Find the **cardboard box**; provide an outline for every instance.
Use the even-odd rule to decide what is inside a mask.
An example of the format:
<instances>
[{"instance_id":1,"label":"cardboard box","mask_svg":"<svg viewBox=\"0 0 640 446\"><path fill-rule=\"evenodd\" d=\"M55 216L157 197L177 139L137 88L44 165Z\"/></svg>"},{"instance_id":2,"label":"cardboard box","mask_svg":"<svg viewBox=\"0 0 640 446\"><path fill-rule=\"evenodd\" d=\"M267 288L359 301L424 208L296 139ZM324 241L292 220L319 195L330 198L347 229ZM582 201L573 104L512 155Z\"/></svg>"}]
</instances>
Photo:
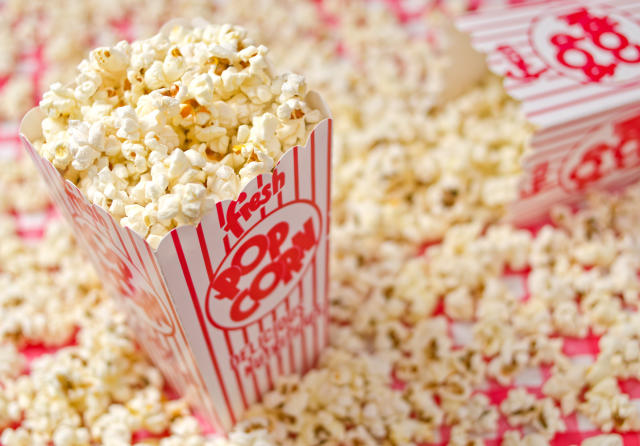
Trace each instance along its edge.
<instances>
[{"instance_id":1,"label":"cardboard box","mask_svg":"<svg viewBox=\"0 0 640 446\"><path fill-rule=\"evenodd\" d=\"M87 200L76 186L63 178L50 162L40 156L31 143L41 137L42 110L35 108L25 116L20 129L21 140L43 177L58 208L66 218L109 292L118 300L142 347L176 391L204 414L217 430L227 430L239 419L245 409L273 385L279 375L304 372L312 366L328 340L328 271L331 152L331 119L325 119L316 126L304 147L293 147L284 154L271 174L263 174L251 181L234 201L222 201L195 226L181 226L166 235L156 250L130 229L122 227L110 214ZM330 117L326 105L315 92L307 96L308 103ZM177 22L169 22L164 32Z\"/></svg>"},{"instance_id":2,"label":"cardboard box","mask_svg":"<svg viewBox=\"0 0 640 446\"><path fill-rule=\"evenodd\" d=\"M469 34L474 48L485 54L489 69L503 77L506 91L521 103L526 116L537 128L531 142L531 149L522 159L524 174L519 187L519 199L511 206L509 218L516 223L530 223L546 215L551 205L556 203L579 204L589 189L614 190L640 179L640 3L633 0L613 0L606 3L570 0L566 1L530 1L511 8L482 8L455 21L459 30Z\"/></svg>"}]
</instances>

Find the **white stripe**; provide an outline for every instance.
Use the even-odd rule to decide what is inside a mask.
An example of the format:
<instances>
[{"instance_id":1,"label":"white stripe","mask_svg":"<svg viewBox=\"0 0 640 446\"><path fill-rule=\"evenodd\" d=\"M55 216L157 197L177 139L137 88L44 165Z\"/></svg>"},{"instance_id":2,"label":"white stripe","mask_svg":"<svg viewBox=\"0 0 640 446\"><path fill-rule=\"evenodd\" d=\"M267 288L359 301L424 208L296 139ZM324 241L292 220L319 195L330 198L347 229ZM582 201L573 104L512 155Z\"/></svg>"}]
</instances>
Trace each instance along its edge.
<instances>
[{"instance_id":1,"label":"white stripe","mask_svg":"<svg viewBox=\"0 0 640 446\"><path fill-rule=\"evenodd\" d=\"M540 127L548 127L566 123L566 122L584 118L596 113L603 111L604 108L616 108L628 105L639 100L640 89L635 90L617 91L611 91L606 97L601 97L570 105L562 106L554 110L548 111L534 116L530 116L531 110L528 102L523 103L523 108L529 120L534 124ZM546 105L548 106L555 104L564 104L565 101L555 101ZM580 99L580 95L572 97L575 99ZM541 109L538 105L537 110Z\"/></svg>"},{"instance_id":2,"label":"white stripe","mask_svg":"<svg viewBox=\"0 0 640 446\"><path fill-rule=\"evenodd\" d=\"M257 322L247 327L247 333L249 342L253 345L257 356L262 356L265 360L264 364L254 369L260 394L268 390L268 386L267 367L268 363L264 354L260 349L259 336L261 332ZM250 387L253 391L253 382Z\"/></svg>"},{"instance_id":3,"label":"white stripe","mask_svg":"<svg viewBox=\"0 0 640 446\"><path fill-rule=\"evenodd\" d=\"M177 253L172 242L161 246L157 255L158 261L172 296L179 319L183 323L183 327L198 367L207 387L208 393L218 411L222 423L228 428L231 424L230 415L227 411L221 388L222 383L218 382L216 373L194 308L192 304L189 290L182 274L181 269L177 261ZM225 387L229 393L230 402L235 412L239 414L242 408L237 396L234 399L234 389L232 385L226 385ZM194 228L183 227L180 232L183 248L191 238L182 235L185 229L191 229L192 233ZM225 378L224 369L230 369L219 363L223 379ZM212 337L211 341L216 347L216 338Z\"/></svg>"},{"instance_id":4,"label":"white stripe","mask_svg":"<svg viewBox=\"0 0 640 446\"><path fill-rule=\"evenodd\" d=\"M523 22L515 21L505 21L503 26L499 27L489 27L472 31L474 39L479 39L493 41L497 39L490 37L493 35L501 36L506 33L522 34L526 35L531 22L528 20ZM504 19L499 19L501 23Z\"/></svg>"},{"instance_id":5,"label":"white stripe","mask_svg":"<svg viewBox=\"0 0 640 446\"><path fill-rule=\"evenodd\" d=\"M563 135L582 130L586 133L597 124L615 119L625 119L634 116L640 112L640 103L626 110L620 110L620 108L613 109L605 113L594 116L590 116L580 120L575 120L561 126L549 127L536 133L531 140L531 144L536 147L545 145L551 140L555 140L568 139ZM568 138L574 138L572 136Z\"/></svg>"},{"instance_id":6,"label":"white stripe","mask_svg":"<svg viewBox=\"0 0 640 446\"><path fill-rule=\"evenodd\" d=\"M534 7L524 7L516 9L504 10L499 15L492 11L473 13L460 17L456 21L457 26L462 30L466 32L473 33L477 29L487 27L493 27L496 23L500 23L506 21L524 21L528 22L538 14L538 8Z\"/></svg>"},{"instance_id":7,"label":"white stripe","mask_svg":"<svg viewBox=\"0 0 640 446\"><path fill-rule=\"evenodd\" d=\"M258 395L255 390L253 378L255 372L255 368L252 372L250 361L241 361L237 371L248 404L250 404L257 399ZM235 354L241 354L243 348L247 345L244 339L242 329L228 331L234 355ZM220 365L222 369L227 369L231 370L230 363L226 361L222 361ZM219 349L223 349L224 344L221 344ZM234 377L233 383L237 382ZM249 353L248 358L252 357Z\"/></svg>"}]
</instances>

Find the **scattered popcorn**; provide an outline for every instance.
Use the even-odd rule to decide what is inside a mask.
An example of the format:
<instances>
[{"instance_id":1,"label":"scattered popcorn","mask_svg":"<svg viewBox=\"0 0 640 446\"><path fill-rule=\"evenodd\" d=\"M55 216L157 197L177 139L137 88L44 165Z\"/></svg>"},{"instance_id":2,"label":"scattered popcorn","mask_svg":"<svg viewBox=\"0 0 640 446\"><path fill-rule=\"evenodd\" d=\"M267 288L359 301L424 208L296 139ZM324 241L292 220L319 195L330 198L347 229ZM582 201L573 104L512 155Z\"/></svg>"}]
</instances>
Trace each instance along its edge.
<instances>
[{"instance_id":1,"label":"scattered popcorn","mask_svg":"<svg viewBox=\"0 0 640 446\"><path fill-rule=\"evenodd\" d=\"M23 112L27 110L33 102L34 94L33 84L30 78L20 76L16 76L9 79L0 89L0 118L8 120L16 120L22 117ZM0 65L3 63L0 59ZM1 68L0 71L1 76Z\"/></svg>"},{"instance_id":2,"label":"scattered popcorn","mask_svg":"<svg viewBox=\"0 0 640 446\"><path fill-rule=\"evenodd\" d=\"M42 123L52 162L76 181L89 197L156 245L171 227L194 220L219 197L231 197L253 176L270 170L287 141L302 141L320 112L301 109L306 83L297 75L274 77L266 57L309 75L307 82L327 99L335 116L330 348L307 376L283 377L261 403L254 405L225 440L204 435L183 400L167 401L159 372L136 350L130 331L62 226L52 224L41 242L21 240L13 214L47 209L50 204L28 161L0 160L0 216L0 311L11 317L0 319L0 344L18 348L29 343L46 343L60 348L33 361L22 376L12 371L0 381L0 442L5 445L98 443L173 446L258 446L326 444L406 445L438 442L441 426L451 427L450 445L480 445L495 435L500 411L514 429L503 434L502 445L543 446L565 428L561 415L581 414L602 430L628 431L639 428L635 406L616 381L639 376L638 353L639 254L640 186L616 196L594 195L579 213L559 206L552 214L552 222L535 235L498 222L511 195L532 129L496 77L488 75L464 85L451 85L451 70L460 67L438 43L408 36L383 4L324 0L320 6L310 2L233 0L218 9L200 0L156 1L153 7L116 0L95 11L91 4L54 8L51 2L9 0L6 9L16 40L41 44L45 60L54 62L39 80L41 85L66 78L94 42L102 46L81 63L74 88L54 84L43 103L57 116ZM180 41L188 34L178 30L167 39L150 38L147 45L118 43L122 31L102 31L126 15L140 35L150 35L177 9L186 17L200 16L245 26L269 47L232 44L244 41L239 28L220 28L215 46ZM563 337L583 337L600 334L600 350L592 365L575 364L563 351ZM523 389L522 375L541 365L550 366L551 376L541 384L543 398ZM515 387L498 408L481 392L496 381ZM504 270L529 271L527 299L503 277ZM611 434L583 444L621 444L620 436ZM17 60L19 47L0 54L0 74L5 60ZM210 62L210 70L189 71L190 62ZM317 11L341 18L328 26ZM139 428L153 434L152 438L133 440ZM3 36L4 17L0 19L0 48L9 47ZM12 94L5 106L13 110L19 95ZM431 13L426 18L438 33L438 22ZM45 17L48 25L40 28L35 16ZM448 7L465 10L464 1Z\"/></svg>"},{"instance_id":3,"label":"scattered popcorn","mask_svg":"<svg viewBox=\"0 0 640 446\"><path fill-rule=\"evenodd\" d=\"M580 411L604 431L608 432L614 429L618 431L628 431L640 428L640 419L637 408L630 400L629 396L620 392L617 381L610 376L603 379L585 393L585 401L580 406Z\"/></svg>"},{"instance_id":4,"label":"scattered popcorn","mask_svg":"<svg viewBox=\"0 0 640 446\"><path fill-rule=\"evenodd\" d=\"M2 236L2 245L0 251L0 310L3 316L0 320L0 342L12 342L19 346L27 341L52 346L65 344L71 340L78 325L83 325L86 321L86 311L104 299L104 294L99 285L99 280L92 268L77 250L69 229L59 221L49 225L42 241L35 245L19 238L10 222L4 223L10 218L0 213L0 226L6 225L8 229ZM53 320L48 319L52 313L57 314Z\"/></svg>"},{"instance_id":5,"label":"scattered popcorn","mask_svg":"<svg viewBox=\"0 0 640 446\"><path fill-rule=\"evenodd\" d=\"M515 427L532 424L537 415L538 410L535 396L527 392L525 389L518 388L510 391L509 392L506 399L501 403L500 408L501 412L507 417L509 424Z\"/></svg>"},{"instance_id":6,"label":"scattered popcorn","mask_svg":"<svg viewBox=\"0 0 640 446\"><path fill-rule=\"evenodd\" d=\"M542 390L544 394L551 397L559 402L563 413L568 415L574 412L578 404L578 399L585 384L585 375L587 367L579 364L565 366L559 365L555 366L551 376L544 384Z\"/></svg>"},{"instance_id":7,"label":"scattered popcorn","mask_svg":"<svg viewBox=\"0 0 640 446\"><path fill-rule=\"evenodd\" d=\"M519 431L507 431L504 436L501 446L547 446L551 443L543 436L539 434L534 433L530 433L523 436Z\"/></svg>"},{"instance_id":8,"label":"scattered popcorn","mask_svg":"<svg viewBox=\"0 0 640 446\"><path fill-rule=\"evenodd\" d=\"M0 182L3 186L3 192L0 196L0 213L13 211L18 212L33 212L45 210L51 205L49 196L35 166L26 155L16 160L0 158Z\"/></svg>"},{"instance_id":9,"label":"scattered popcorn","mask_svg":"<svg viewBox=\"0 0 640 446\"><path fill-rule=\"evenodd\" d=\"M11 343L6 343L4 344L0 344L0 383L5 379L17 377L24 369L25 363L24 357L17 351L15 344Z\"/></svg>"},{"instance_id":10,"label":"scattered popcorn","mask_svg":"<svg viewBox=\"0 0 640 446\"><path fill-rule=\"evenodd\" d=\"M220 200L237 198L242 187L259 174L270 172L285 151L291 147L304 143L311 130L323 116L306 102L307 88L304 78L293 73L276 74L267 56L268 48L249 39L244 28L228 25L208 25L198 28L176 26L167 33L130 43L122 41L113 46L96 48L79 66L74 85L66 86L56 82L43 96L39 106L47 116L42 123L43 139L35 142L38 151L66 177L78 185L91 201L112 213L120 222L151 242L156 247L162 235L177 226L196 223ZM229 171L221 182L219 170L224 167Z\"/></svg>"}]
</instances>

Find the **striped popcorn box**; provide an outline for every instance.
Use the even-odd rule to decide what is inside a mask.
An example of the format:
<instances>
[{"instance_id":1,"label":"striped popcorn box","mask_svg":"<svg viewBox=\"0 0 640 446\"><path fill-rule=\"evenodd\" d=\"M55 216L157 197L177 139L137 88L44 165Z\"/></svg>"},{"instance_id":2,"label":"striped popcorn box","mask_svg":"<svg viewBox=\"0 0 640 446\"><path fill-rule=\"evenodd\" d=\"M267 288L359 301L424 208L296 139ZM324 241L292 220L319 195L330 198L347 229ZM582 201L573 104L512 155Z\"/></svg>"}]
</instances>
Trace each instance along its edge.
<instances>
[{"instance_id":1,"label":"striped popcorn box","mask_svg":"<svg viewBox=\"0 0 640 446\"><path fill-rule=\"evenodd\" d=\"M640 179L640 4L635 0L612 0L607 2L566 0L562 1L531 1L512 8L482 8L477 12L459 18L456 24L460 30L469 34L474 48L485 54L489 69L504 78L504 86L510 95L520 101L527 117L536 127L530 150L522 159L524 174L519 184L518 199L511 205L510 218L517 223L529 222L546 214L553 203L578 204L588 189L616 189Z\"/></svg>"},{"instance_id":2,"label":"striped popcorn box","mask_svg":"<svg viewBox=\"0 0 640 446\"><path fill-rule=\"evenodd\" d=\"M108 290L124 309L140 344L176 391L206 416L217 430L228 430L239 418L247 407L269 389L279 375L303 372L312 366L328 339L328 271L331 145L331 119L325 119L316 126L304 147L293 147L284 154L272 173L259 175L246 186L235 201L222 201L196 226L180 226L166 235L156 250L133 231L120 225L111 215L89 201L74 184L64 179L51 163L39 155L31 143L41 137L42 111L37 108L26 114L19 133L26 149L42 175L58 208L68 221ZM307 96L308 103L329 116L326 106L315 92Z\"/></svg>"}]
</instances>

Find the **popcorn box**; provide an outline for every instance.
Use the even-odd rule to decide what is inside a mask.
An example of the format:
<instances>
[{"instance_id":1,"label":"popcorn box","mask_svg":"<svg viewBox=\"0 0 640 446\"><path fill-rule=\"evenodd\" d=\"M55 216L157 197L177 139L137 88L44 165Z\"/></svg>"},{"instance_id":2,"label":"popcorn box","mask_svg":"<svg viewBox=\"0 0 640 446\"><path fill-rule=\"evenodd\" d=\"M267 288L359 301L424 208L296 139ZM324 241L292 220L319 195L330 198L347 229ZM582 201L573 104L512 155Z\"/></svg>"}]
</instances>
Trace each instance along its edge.
<instances>
[{"instance_id":1,"label":"popcorn box","mask_svg":"<svg viewBox=\"0 0 640 446\"><path fill-rule=\"evenodd\" d=\"M489 69L503 77L506 91L520 102L527 118L537 127L531 141L531 150L524 155L522 162L524 174L520 181L517 200L510 207L509 218L516 223L526 223L546 215L551 205L557 203L578 204L588 189L616 189L640 179L640 3L634 0L613 0L606 2L569 0L552 2L544 1L527 2L512 8L486 8L459 18L456 22L458 29L469 34L474 48L485 54Z\"/></svg>"},{"instance_id":2,"label":"popcorn box","mask_svg":"<svg viewBox=\"0 0 640 446\"><path fill-rule=\"evenodd\" d=\"M328 340L328 272L331 151L331 121L327 107L317 93L310 91L305 100L327 117L312 130L304 147L293 147L284 154L271 173L260 175L246 185L236 200L222 201L195 226L180 226L166 235L155 250L135 232L122 226L106 211L90 202L74 184L64 178L49 161L41 157L31 143L42 136L41 125L45 113L36 108L27 113L21 125L20 135L26 149L42 175L58 208L70 224L108 290L123 308L140 344L176 391L206 416L217 430L227 430L239 419L246 408L272 386L279 375L304 372L312 366Z\"/></svg>"}]
</instances>

